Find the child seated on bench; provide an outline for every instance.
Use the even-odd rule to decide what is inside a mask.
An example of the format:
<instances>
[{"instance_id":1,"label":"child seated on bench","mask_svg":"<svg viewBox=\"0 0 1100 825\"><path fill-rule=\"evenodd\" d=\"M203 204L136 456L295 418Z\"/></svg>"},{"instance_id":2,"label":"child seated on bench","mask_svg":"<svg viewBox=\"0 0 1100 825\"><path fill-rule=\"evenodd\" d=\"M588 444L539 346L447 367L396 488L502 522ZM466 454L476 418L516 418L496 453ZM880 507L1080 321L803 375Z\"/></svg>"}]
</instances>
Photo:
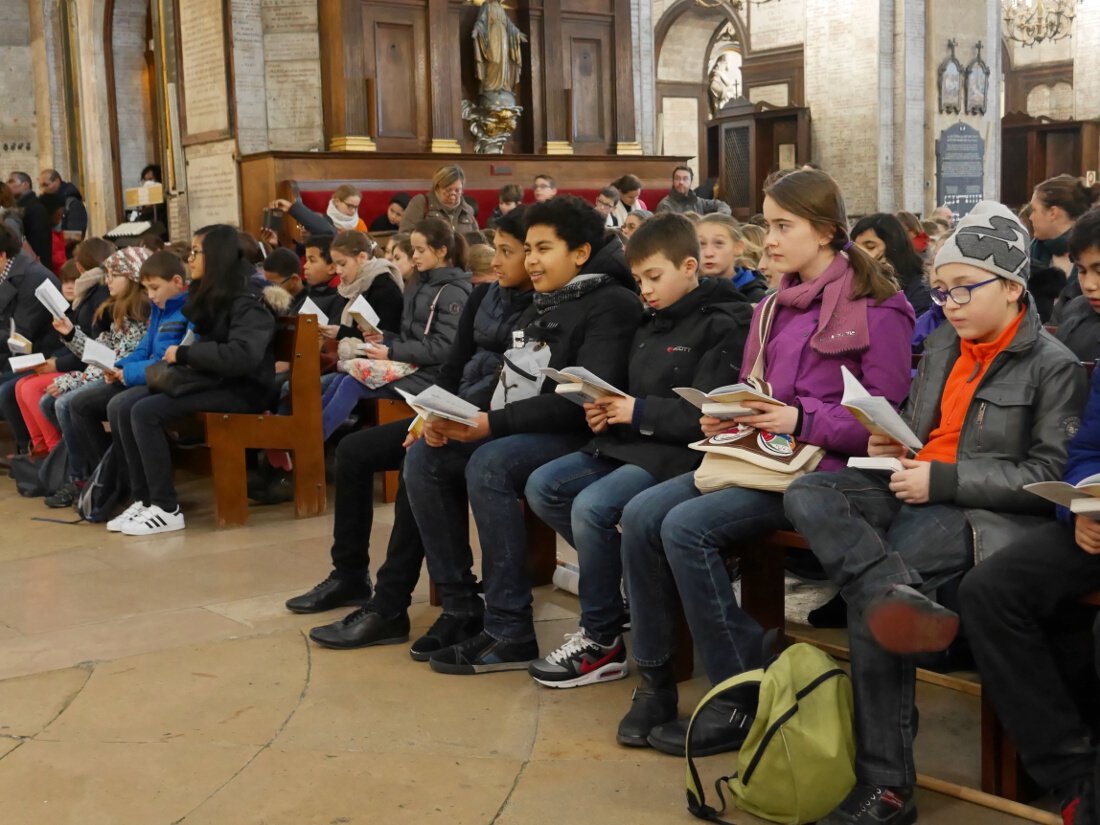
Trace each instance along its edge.
<instances>
[{"instance_id":1,"label":"child seated on bench","mask_svg":"<svg viewBox=\"0 0 1100 825\"><path fill-rule=\"evenodd\" d=\"M701 437L698 408L674 394L673 387L692 386L705 392L737 382L753 306L728 278L699 278L700 245L694 225L684 216L668 213L649 220L631 238L625 252L648 308L631 346L625 397L609 395L584 405L587 423L595 437L583 449L541 466L527 479L526 498L533 511L577 550L580 567L581 631L567 634L565 645L529 666L534 680L550 687L567 688L626 677L626 651L621 634L625 618L621 593L622 570L618 526L624 506L639 492L697 467L703 454L686 446Z\"/></svg>"},{"instance_id":2,"label":"child seated on bench","mask_svg":"<svg viewBox=\"0 0 1100 825\"><path fill-rule=\"evenodd\" d=\"M1092 209L1080 218L1069 232L1067 245L1069 254L1077 272L1077 278L1082 294L1072 299L1062 307L1059 323L1055 331L1055 336L1070 348L1081 361L1096 361L1100 355L1100 209Z\"/></svg>"},{"instance_id":3,"label":"child seated on bench","mask_svg":"<svg viewBox=\"0 0 1100 825\"><path fill-rule=\"evenodd\" d=\"M287 609L300 613L319 612L351 604L364 605L338 621L311 629L310 638L320 645L340 650L406 641L409 631L408 607L424 560L423 546L403 481L399 483L388 547L372 593L369 575L369 543L373 518L371 502L375 472L402 468L411 418L358 431L342 439L337 449L337 471L332 554L333 570L329 577L306 593L287 601ZM505 353L512 341L512 331L530 311L534 291L524 265L523 240L526 232L522 210L514 210L500 219L495 237L494 269L499 279L496 283L475 288L464 308L454 346L440 371L438 386L487 411Z\"/></svg>"},{"instance_id":4,"label":"child seated on bench","mask_svg":"<svg viewBox=\"0 0 1100 825\"><path fill-rule=\"evenodd\" d=\"M351 337L345 339L353 347L344 350L338 369L347 374L336 375L326 388L322 400L324 438L328 438L348 417L359 401L368 398L398 398L397 387L414 394L432 385L453 342L462 310L471 290L469 273L465 272L465 242L442 220L431 218L418 223L412 233L413 258L418 274L406 290L399 329L364 336L363 342ZM339 246L334 242L332 251L335 265L341 269ZM346 307L343 321L352 322ZM382 259L375 259L376 263L393 266Z\"/></svg>"},{"instance_id":5,"label":"child seated on bench","mask_svg":"<svg viewBox=\"0 0 1100 825\"><path fill-rule=\"evenodd\" d=\"M838 185L826 173L808 168L782 177L765 189L764 209L770 225L766 241L776 265L785 272L779 292L757 306L742 363L742 377L748 378L761 350L764 356L763 377L770 384L771 395L786 406L746 401L758 413L732 421L733 429L746 425L759 431L754 442L778 457L798 449L800 442L825 449L818 469L835 470L866 449L866 430L840 405L843 389L840 366L846 366L870 392L899 405L908 389L913 311L891 276L848 238L846 209ZM644 491L629 502L621 518L623 565L631 610L633 654L642 682L618 728L617 741L626 746L648 746L682 756L688 720L676 720L678 696L672 666L677 594L711 685L761 664L762 627L737 604L722 553L733 545L787 526L782 493L735 485L702 494L691 472ZM693 747L701 756L739 748L755 709L720 699L697 719ZM707 437L731 430L731 422L704 416L701 423Z\"/></svg>"},{"instance_id":6,"label":"child seated on bench","mask_svg":"<svg viewBox=\"0 0 1100 825\"><path fill-rule=\"evenodd\" d=\"M936 257L930 296L944 308L948 322L929 336L903 415L916 436L926 443L912 460L904 447L885 436L870 436L867 453L899 457L904 468L895 473L855 469L813 474L793 482L785 496L785 510L847 602L851 668L855 702L856 786L836 810L820 821L821 825L899 825L916 821L913 744L916 733L914 654L945 649L957 631L958 617L929 599L941 587L997 553L1024 529L1045 523L1053 509L1044 499L1022 490L1023 484L1060 479L1066 459L1066 441L1078 429L1086 388L1084 371L1072 353L1045 331L1026 291L1028 271L1027 234L1015 216L1001 204L983 200L963 219ZM1031 668L1034 660L1019 658Z\"/></svg>"},{"instance_id":7,"label":"child seated on bench","mask_svg":"<svg viewBox=\"0 0 1100 825\"><path fill-rule=\"evenodd\" d=\"M249 282L254 267L240 253L236 229L223 225L211 226L192 247L194 256L202 259L201 278L190 289L182 310L196 336L193 344L168 346L162 360L172 367L165 378L164 392L158 387L142 386L131 388L111 399L107 410L113 438L121 446L126 465L133 504L106 525L109 531L138 536L185 529L185 522L176 493L166 423L200 412L256 413L264 408L274 376L274 315L250 289Z\"/></svg>"},{"instance_id":8,"label":"child seated on bench","mask_svg":"<svg viewBox=\"0 0 1100 825\"><path fill-rule=\"evenodd\" d=\"M443 614L412 648L413 658L428 658L433 671L457 674L523 669L538 656L532 613L532 594L527 568L527 541L520 499L529 475L545 463L582 447L589 435L582 407L554 393L554 383L538 374L542 364L557 369L580 365L616 386L625 380L628 349L643 312L635 293L618 285L629 276L618 238L604 235L604 220L592 206L573 196L561 196L527 209L526 266L535 290L534 308L523 331L524 344L509 350L492 412L479 414L477 427L446 421L428 422L423 437L408 449L404 469L405 484L425 548L429 572L443 602ZM473 510L483 556L484 606L472 574L467 522L468 508Z\"/></svg>"}]
</instances>

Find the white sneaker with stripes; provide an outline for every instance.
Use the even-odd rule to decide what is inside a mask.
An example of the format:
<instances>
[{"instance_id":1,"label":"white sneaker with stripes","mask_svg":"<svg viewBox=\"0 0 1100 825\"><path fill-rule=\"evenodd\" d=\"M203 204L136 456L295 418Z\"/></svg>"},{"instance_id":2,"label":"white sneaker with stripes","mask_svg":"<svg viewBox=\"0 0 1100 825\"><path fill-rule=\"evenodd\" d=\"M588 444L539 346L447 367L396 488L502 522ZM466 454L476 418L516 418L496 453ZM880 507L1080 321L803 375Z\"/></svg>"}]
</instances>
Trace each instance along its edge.
<instances>
[{"instance_id":1,"label":"white sneaker with stripes","mask_svg":"<svg viewBox=\"0 0 1100 825\"><path fill-rule=\"evenodd\" d=\"M129 522L140 515L146 508L146 505L140 501L136 501L120 514L120 515L106 523L106 529L110 532L121 532L124 526Z\"/></svg>"},{"instance_id":2,"label":"white sneaker with stripes","mask_svg":"<svg viewBox=\"0 0 1100 825\"><path fill-rule=\"evenodd\" d=\"M121 531L124 535L133 536L144 536L185 529L184 517L181 510L177 507L175 512L169 513L156 505L150 505L123 526Z\"/></svg>"}]
</instances>

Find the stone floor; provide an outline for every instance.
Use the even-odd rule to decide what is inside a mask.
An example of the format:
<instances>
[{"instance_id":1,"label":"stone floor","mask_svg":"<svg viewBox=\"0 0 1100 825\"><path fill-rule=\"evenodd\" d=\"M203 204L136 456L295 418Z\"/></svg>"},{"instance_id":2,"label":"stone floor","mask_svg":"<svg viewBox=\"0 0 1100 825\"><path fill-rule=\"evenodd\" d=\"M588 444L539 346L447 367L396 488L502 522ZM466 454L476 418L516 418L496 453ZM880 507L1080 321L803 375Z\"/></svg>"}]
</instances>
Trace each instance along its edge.
<instances>
[{"instance_id":1,"label":"stone floor","mask_svg":"<svg viewBox=\"0 0 1100 825\"><path fill-rule=\"evenodd\" d=\"M295 522L288 506L254 510L249 528L214 531L205 481L191 481L181 486L190 527L184 532L145 540L111 536L99 525L53 523L40 501L21 499L6 479L0 487L0 717L0 823L7 825L304 825L434 823L515 825L612 821L637 825L694 821L685 810L682 763L652 752L617 748L613 728L629 703L632 679L570 692L540 689L522 672L469 678L441 676L410 660L403 645L349 653L314 648L302 633L319 619L288 614L281 603L325 576L332 516ZM921 767L953 781L974 784L977 774L977 706L972 700L922 684ZM535 594L540 643L547 650L576 626L577 601L569 594L543 587ZM920 791L921 822L982 825L1021 821L938 794ZM435 619L422 585L412 611L414 633ZM393 509L378 506L374 545L383 547ZM720 756L701 763L705 778L731 771L734 759ZM823 598L819 591L793 599L796 612ZM703 691L698 678L685 689L684 709ZM729 813L735 823L759 822L740 812Z\"/></svg>"}]
</instances>

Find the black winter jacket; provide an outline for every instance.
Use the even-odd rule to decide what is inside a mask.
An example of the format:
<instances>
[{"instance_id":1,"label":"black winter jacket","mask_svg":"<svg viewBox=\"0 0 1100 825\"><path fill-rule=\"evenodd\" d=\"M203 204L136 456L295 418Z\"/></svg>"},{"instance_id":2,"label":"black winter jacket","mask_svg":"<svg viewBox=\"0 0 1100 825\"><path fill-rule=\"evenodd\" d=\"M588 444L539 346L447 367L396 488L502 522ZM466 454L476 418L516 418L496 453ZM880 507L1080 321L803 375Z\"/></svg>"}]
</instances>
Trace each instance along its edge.
<instances>
[{"instance_id":1,"label":"black winter jacket","mask_svg":"<svg viewBox=\"0 0 1100 825\"><path fill-rule=\"evenodd\" d=\"M662 481L693 470L699 465L703 454L688 448L688 444L701 438L699 409L673 393L673 387L689 386L705 391L738 382L744 346L753 314L752 305L729 279L703 278L698 288L666 309L647 313L633 339L626 391L636 399L633 425L613 425L583 448L585 452L636 465Z\"/></svg>"},{"instance_id":2,"label":"black winter jacket","mask_svg":"<svg viewBox=\"0 0 1100 825\"><path fill-rule=\"evenodd\" d=\"M13 319L17 332L32 342L32 352L50 354L60 346L59 337L52 325L52 317L48 311L36 298L34 292L43 281L48 280L60 290L60 283L56 276L24 250L14 257L8 277L0 285L0 338L3 342L0 346L0 369L7 372L9 359L12 354L8 349L7 342Z\"/></svg>"},{"instance_id":3,"label":"black winter jacket","mask_svg":"<svg viewBox=\"0 0 1100 825\"><path fill-rule=\"evenodd\" d=\"M275 317L269 308L255 295L249 293L240 295L233 300L226 312L221 313L209 328L195 327L196 341L188 346L181 346L176 353L177 363L222 377L222 386L249 400L255 410L263 409L270 394L274 378L274 349Z\"/></svg>"},{"instance_id":4,"label":"black winter jacket","mask_svg":"<svg viewBox=\"0 0 1100 825\"><path fill-rule=\"evenodd\" d=\"M100 283L90 288L77 307L67 311L66 315L73 324L84 332L87 337L95 339L103 332L108 330L112 323L110 315L106 313L96 320L95 315L99 308L110 296L109 289L105 283ZM69 347L62 345L52 354L58 372L83 371L86 366L76 354Z\"/></svg>"},{"instance_id":5,"label":"black winter jacket","mask_svg":"<svg viewBox=\"0 0 1100 825\"><path fill-rule=\"evenodd\" d=\"M1100 316L1089 303L1087 297L1081 295L1069 302L1063 309L1061 320L1055 332L1055 337L1069 348L1080 361L1096 361L1100 356Z\"/></svg>"},{"instance_id":6,"label":"black winter jacket","mask_svg":"<svg viewBox=\"0 0 1100 825\"><path fill-rule=\"evenodd\" d=\"M521 293L511 289L504 289L495 283L476 285L461 315L455 341L446 361L440 369L437 385L488 411L499 375L504 353L512 344L512 332L522 313L532 304L533 290Z\"/></svg>"},{"instance_id":7,"label":"black winter jacket","mask_svg":"<svg viewBox=\"0 0 1100 825\"><path fill-rule=\"evenodd\" d=\"M24 239L33 251L48 269L52 261L52 229L51 218L37 196L33 191L29 191L18 198L16 204L22 211Z\"/></svg>"},{"instance_id":8,"label":"black winter jacket","mask_svg":"<svg viewBox=\"0 0 1100 825\"><path fill-rule=\"evenodd\" d=\"M570 366L584 367L609 383L620 387L626 378L628 354L631 340L641 320L642 307L636 294L610 281L578 298L558 304L539 316L533 306L522 315L516 327L524 329L526 342L540 341L552 348L548 367L560 370ZM583 408L573 402L555 393L556 382L545 380L538 396L514 402L489 413L489 424L493 437L499 437L526 432L585 432L586 426Z\"/></svg>"}]
</instances>

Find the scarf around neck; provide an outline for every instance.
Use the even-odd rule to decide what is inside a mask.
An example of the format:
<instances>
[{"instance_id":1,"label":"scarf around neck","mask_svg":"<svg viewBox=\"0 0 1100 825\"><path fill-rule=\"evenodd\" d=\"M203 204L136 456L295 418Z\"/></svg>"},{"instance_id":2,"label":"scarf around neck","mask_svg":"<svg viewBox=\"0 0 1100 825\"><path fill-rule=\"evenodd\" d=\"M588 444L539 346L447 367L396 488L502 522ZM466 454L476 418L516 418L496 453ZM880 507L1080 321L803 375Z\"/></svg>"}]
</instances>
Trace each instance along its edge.
<instances>
[{"instance_id":1,"label":"scarf around neck","mask_svg":"<svg viewBox=\"0 0 1100 825\"><path fill-rule=\"evenodd\" d=\"M356 297L367 292L379 277L390 277L403 292L405 286L395 265L388 261L376 258L369 261L361 266L355 280L346 284L341 281L337 287L337 293L348 301L341 315L341 324L345 326L352 326L349 312L350 306Z\"/></svg>"},{"instance_id":2,"label":"scarf around neck","mask_svg":"<svg viewBox=\"0 0 1100 825\"><path fill-rule=\"evenodd\" d=\"M359 222L359 218L357 213L350 216L344 215L337 207L334 201L330 199L326 213L328 218L332 221L336 228L346 231L357 229Z\"/></svg>"},{"instance_id":3,"label":"scarf around neck","mask_svg":"<svg viewBox=\"0 0 1100 825\"><path fill-rule=\"evenodd\" d=\"M554 308L569 301L578 299L592 292L605 284L613 282L611 276L594 273L577 275L566 284L558 289L547 293L535 293L533 300L537 313L542 315Z\"/></svg>"}]
</instances>

